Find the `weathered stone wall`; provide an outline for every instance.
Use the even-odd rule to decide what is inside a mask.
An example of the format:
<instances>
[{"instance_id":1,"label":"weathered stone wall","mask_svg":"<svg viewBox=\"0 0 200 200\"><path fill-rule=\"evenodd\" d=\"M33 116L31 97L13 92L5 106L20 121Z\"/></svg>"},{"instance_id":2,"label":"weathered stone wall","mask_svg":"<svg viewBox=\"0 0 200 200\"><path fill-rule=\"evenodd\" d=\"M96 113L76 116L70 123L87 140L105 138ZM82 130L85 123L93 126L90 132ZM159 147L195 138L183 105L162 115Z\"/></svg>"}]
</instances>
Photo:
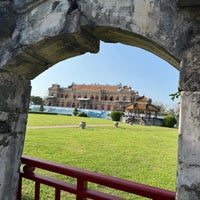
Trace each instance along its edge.
<instances>
[{"instance_id":1,"label":"weathered stone wall","mask_svg":"<svg viewBox=\"0 0 200 200\"><path fill-rule=\"evenodd\" d=\"M193 7L200 6L200 4L199 0L178 0L178 6L183 7Z\"/></svg>"},{"instance_id":2,"label":"weathered stone wall","mask_svg":"<svg viewBox=\"0 0 200 200\"><path fill-rule=\"evenodd\" d=\"M30 81L7 72L0 71L0 170L0 199L4 200L11 200L15 199L16 195L16 191L18 182L18 178L20 159L21 154L22 154L24 138L26 128L27 116L27 111L29 103L30 89Z\"/></svg>"},{"instance_id":3,"label":"weathered stone wall","mask_svg":"<svg viewBox=\"0 0 200 200\"><path fill-rule=\"evenodd\" d=\"M60 60L68 58L87 52L97 52L99 40L111 42L121 42L126 44L138 46L154 53L158 55L169 62L177 68L179 68L179 60L181 60L182 54L181 48L188 43L189 28L191 25L188 19L191 15L177 12L176 2L169 0L164 1L153 0L149 1L133 0L122 1L118 0L109 1L101 0L77 0L75 10L71 8L71 1L66 0L56 1L49 1L45 0L35 1L22 1L16 0L14 6L16 13L16 27L11 38L5 39L0 48L3 53L0 57L0 66L17 72L21 71L21 74L31 79Z\"/></svg>"},{"instance_id":4,"label":"weathered stone wall","mask_svg":"<svg viewBox=\"0 0 200 200\"><path fill-rule=\"evenodd\" d=\"M177 199L182 200L189 200L200 199L200 195L198 187L200 183L199 176L199 159L197 155L200 153L199 147L199 127L200 115L198 114L200 89L200 83L199 79L200 71L200 21L199 2L195 0L164 0L109 0L4 0L0 2L0 95L0 155L2 159L0 161L1 168L0 177L0 199L14 199L14 192L16 191L17 179L17 171L20 161L19 159L21 154L25 129L29 95L30 91L30 80L56 63L62 60L88 52L97 53L99 49L99 41L102 40L108 42L119 42L129 45L137 46L147 50L159 56L167 61L180 70L180 91L182 91L182 97L180 121L179 156L178 164L177 195ZM8 165L13 167L7 168ZM11 158L13 165L11 165Z\"/></svg>"},{"instance_id":5,"label":"weathered stone wall","mask_svg":"<svg viewBox=\"0 0 200 200\"><path fill-rule=\"evenodd\" d=\"M199 133L200 123L199 115L200 113L200 92L182 92L181 111L181 116L179 142L179 148L178 163L179 161L178 170L178 177L177 181L178 185L177 189L178 199L191 200L196 200L200 199L200 190L199 186L200 180L200 161L199 157L200 149L200 131Z\"/></svg>"},{"instance_id":6,"label":"weathered stone wall","mask_svg":"<svg viewBox=\"0 0 200 200\"><path fill-rule=\"evenodd\" d=\"M14 8L16 22L13 22L10 30L12 37L5 39L0 46L0 50L4 53L0 55L0 66L13 70L31 79L57 62L86 52L98 52L99 39L109 42L120 42L130 45L138 46L156 54L169 62L180 70L179 62L183 57L183 51L187 48L192 36L192 31L196 25L191 23L191 13L177 8L176 1L167 0L163 1L153 0L149 1L133 0L122 1L118 0L107 1L103 0L79 0L75 1L77 6L72 9L71 1L66 0L54 1L41 0L39 1L24 1L16 0L8 12L11 12ZM193 18L195 19L195 12L192 12ZM13 24L17 25L13 29Z\"/></svg>"},{"instance_id":7,"label":"weathered stone wall","mask_svg":"<svg viewBox=\"0 0 200 200\"><path fill-rule=\"evenodd\" d=\"M70 4L67 0L57 1L49 1L45 0L35 1L16 1L13 4L16 12L15 16L16 20L16 26L11 37L5 37L0 44L0 51L2 52L0 56L0 64L1 68L11 71L31 79L47 69L59 61L82 54L86 52L98 52L98 45L99 41L94 37L89 34L86 34L81 30L79 21L80 19L80 14L79 12L68 14L68 10L70 9Z\"/></svg>"},{"instance_id":8,"label":"weathered stone wall","mask_svg":"<svg viewBox=\"0 0 200 200\"><path fill-rule=\"evenodd\" d=\"M9 0L4 0L0 2L0 39L4 38L5 37L11 37L12 34L14 29L15 29L16 23L15 25L16 21L15 12L13 8L12 2Z\"/></svg>"},{"instance_id":9,"label":"weathered stone wall","mask_svg":"<svg viewBox=\"0 0 200 200\"><path fill-rule=\"evenodd\" d=\"M199 158L200 150L200 112L200 78L199 80L200 72L200 27L196 24L196 28L192 30L192 34L190 42L189 47L185 52L185 55L181 62L180 84L181 94L181 98L180 129L179 139L178 170L177 189L177 193L178 199L183 199L196 200L200 199L200 191L199 187L200 183L200 156ZM196 16L198 17L194 20L200 24L200 17Z\"/></svg>"}]
</instances>

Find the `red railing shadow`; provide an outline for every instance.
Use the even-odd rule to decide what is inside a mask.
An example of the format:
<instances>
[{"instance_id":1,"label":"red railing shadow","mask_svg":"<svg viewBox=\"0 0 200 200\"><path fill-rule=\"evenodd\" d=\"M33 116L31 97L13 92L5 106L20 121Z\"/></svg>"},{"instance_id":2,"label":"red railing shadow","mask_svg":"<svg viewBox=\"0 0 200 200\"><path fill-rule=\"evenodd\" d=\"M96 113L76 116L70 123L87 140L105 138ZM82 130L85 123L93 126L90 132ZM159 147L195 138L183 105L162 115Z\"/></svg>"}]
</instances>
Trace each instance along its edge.
<instances>
[{"instance_id":1,"label":"red railing shadow","mask_svg":"<svg viewBox=\"0 0 200 200\"><path fill-rule=\"evenodd\" d=\"M93 183L126 192L144 197L155 200L175 200L175 192L170 191L129 181L118 178L113 177L92 172L55 163L39 159L26 156L22 156L21 161L24 166L20 173L20 177L18 193L17 200L22 200L22 178L31 180L35 182L35 200L40 200L40 185L43 184L55 188L55 200L60 200L60 192L65 191L76 195L76 200L84 200L88 199L101 200L122 200L122 198L112 195L98 191L94 190L88 188L88 182ZM77 179L76 184L67 183L61 180L59 180L39 174L33 172L37 168L64 175L70 177Z\"/></svg>"}]
</instances>

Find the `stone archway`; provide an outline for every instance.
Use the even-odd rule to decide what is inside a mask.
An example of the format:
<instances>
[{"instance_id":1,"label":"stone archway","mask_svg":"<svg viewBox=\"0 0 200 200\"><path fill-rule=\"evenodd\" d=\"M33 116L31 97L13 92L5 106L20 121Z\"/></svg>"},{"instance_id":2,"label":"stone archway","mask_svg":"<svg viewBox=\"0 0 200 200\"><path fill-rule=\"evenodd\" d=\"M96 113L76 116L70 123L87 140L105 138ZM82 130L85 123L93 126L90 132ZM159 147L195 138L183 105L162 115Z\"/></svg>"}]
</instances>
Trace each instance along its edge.
<instances>
[{"instance_id":1,"label":"stone archway","mask_svg":"<svg viewBox=\"0 0 200 200\"><path fill-rule=\"evenodd\" d=\"M15 194L17 186L18 172L24 137L26 126L27 112L30 93L30 80L59 61L88 52L96 53L99 49L99 41L102 40L108 42L120 42L124 44L141 47L159 56L170 63L175 67L180 70L180 89L182 97L180 121L179 148L177 188L177 199L200 199L198 186L200 182L200 160L198 157L200 150L199 146L200 136L199 132L200 118L199 114L200 84L199 77L200 69L200 48L199 44L200 32L200 16L198 7L192 8L195 4L195 0L191 1L189 5L187 0L174 1L168 0L164 1L158 0L126 0L128 1L114 0L110 1L104 0L36 0L29 0L24 2L23 0L5 0L0 3L0 36L1 40L0 45L0 121L0 164L1 168L0 177L0 199L15 199Z\"/></svg>"}]
</instances>

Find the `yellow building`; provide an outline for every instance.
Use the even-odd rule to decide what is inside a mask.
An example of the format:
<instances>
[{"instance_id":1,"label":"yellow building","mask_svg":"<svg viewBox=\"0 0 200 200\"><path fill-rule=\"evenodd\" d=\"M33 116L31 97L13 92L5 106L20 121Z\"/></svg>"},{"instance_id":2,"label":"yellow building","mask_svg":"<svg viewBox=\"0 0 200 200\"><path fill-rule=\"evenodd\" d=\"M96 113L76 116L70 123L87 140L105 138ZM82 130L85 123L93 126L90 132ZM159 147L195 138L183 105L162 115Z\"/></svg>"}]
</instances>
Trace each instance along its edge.
<instances>
[{"instance_id":1,"label":"yellow building","mask_svg":"<svg viewBox=\"0 0 200 200\"><path fill-rule=\"evenodd\" d=\"M50 106L66 107L73 108L93 109L96 110L104 110L108 111L113 110L125 111L126 107L136 100L135 99L139 97L137 92L133 90L128 86L122 86L121 84L115 85L107 85L93 84L89 85L83 84L79 84L71 83L73 84L65 88L61 87L57 84L53 84L49 89L49 95L45 101L45 105Z\"/></svg>"}]
</instances>

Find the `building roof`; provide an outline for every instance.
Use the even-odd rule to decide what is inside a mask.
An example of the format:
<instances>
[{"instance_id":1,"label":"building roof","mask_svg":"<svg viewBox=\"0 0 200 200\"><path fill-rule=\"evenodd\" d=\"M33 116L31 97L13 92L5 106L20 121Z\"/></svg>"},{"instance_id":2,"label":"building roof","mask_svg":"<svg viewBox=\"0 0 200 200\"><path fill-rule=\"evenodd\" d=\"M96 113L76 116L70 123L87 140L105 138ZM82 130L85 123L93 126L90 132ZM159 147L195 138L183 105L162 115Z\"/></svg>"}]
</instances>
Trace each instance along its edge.
<instances>
[{"instance_id":1,"label":"building roof","mask_svg":"<svg viewBox=\"0 0 200 200\"><path fill-rule=\"evenodd\" d=\"M70 88L75 90L90 91L114 91L116 92L120 90L123 90L120 85L102 85L96 84L92 85L94 84L89 85L81 84L82 85L74 84L71 86L70 87ZM130 88L131 90L131 88L127 86L123 86L125 87L124 89Z\"/></svg>"},{"instance_id":2,"label":"building roof","mask_svg":"<svg viewBox=\"0 0 200 200\"><path fill-rule=\"evenodd\" d=\"M148 104L148 108L147 106L148 110L156 112L160 111L160 107L150 104Z\"/></svg>"},{"instance_id":3,"label":"building roof","mask_svg":"<svg viewBox=\"0 0 200 200\"><path fill-rule=\"evenodd\" d=\"M157 112L161 109L159 107L154 105L150 103L149 102L147 98L142 98L143 100L145 99L146 101L141 101L140 102L141 98L136 99L140 101L135 101L137 102L133 104L126 107L127 112L128 111L133 110L140 110L144 111L147 110L155 112Z\"/></svg>"},{"instance_id":4,"label":"building roof","mask_svg":"<svg viewBox=\"0 0 200 200\"><path fill-rule=\"evenodd\" d=\"M152 100L151 99L144 96L141 96L137 98L136 101L137 102L151 103Z\"/></svg>"}]
</instances>

